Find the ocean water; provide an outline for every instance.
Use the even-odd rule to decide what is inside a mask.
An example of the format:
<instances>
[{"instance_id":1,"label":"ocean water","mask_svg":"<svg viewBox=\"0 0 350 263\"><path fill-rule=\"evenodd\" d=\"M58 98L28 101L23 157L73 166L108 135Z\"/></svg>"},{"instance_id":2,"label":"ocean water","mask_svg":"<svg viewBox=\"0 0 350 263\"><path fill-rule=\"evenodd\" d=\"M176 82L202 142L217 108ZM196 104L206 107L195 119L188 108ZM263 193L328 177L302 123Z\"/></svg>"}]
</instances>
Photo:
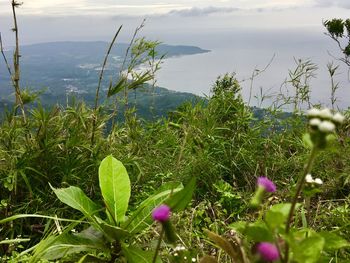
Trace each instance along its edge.
<instances>
[{"instance_id":1,"label":"ocean water","mask_svg":"<svg viewBox=\"0 0 350 263\"><path fill-rule=\"evenodd\" d=\"M281 91L285 94L294 94L294 90L291 85L283 85L289 78L289 70L294 70L296 66L295 59L309 59L318 66L315 77L310 79L311 97L312 103L321 103L330 106L331 83L326 64L332 61L340 66L334 81L339 82L339 89L336 94L338 98L337 107L346 108L350 106L350 83L348 79L348 69L343 63L330 56L339 57L341 53L331 39L322 33L309 30L289 30L242 31L228 30L203 35L203 34L183 36L182 42L212 50L208 53L171 58L165 60L157 77L159 85L173 90L194 93L200 95L209 95L212 85L219 75L235 72L237 77L241 82L243 97L248 100L250 93L250 89L252 85L251 105L262 106L268 106L275 99L275 95ZM255 69L263 70L273 57L272 63L261 74L254 78L253 85L249 79ZM261 101L261 93L268 99Z\"/></svg>"}]
</instances>

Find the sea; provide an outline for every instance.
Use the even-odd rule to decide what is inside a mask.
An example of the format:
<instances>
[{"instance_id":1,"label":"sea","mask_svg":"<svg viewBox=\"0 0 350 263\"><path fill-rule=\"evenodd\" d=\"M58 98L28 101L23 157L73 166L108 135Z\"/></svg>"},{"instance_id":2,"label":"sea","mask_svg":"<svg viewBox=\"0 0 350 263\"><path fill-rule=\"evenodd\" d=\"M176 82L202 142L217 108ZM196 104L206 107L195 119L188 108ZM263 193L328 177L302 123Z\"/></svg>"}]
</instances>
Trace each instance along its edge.
<instances>
[{"instance_id":1,"label":"sea","mask_svg":"<svg viewBox=\"0 0 350 263\"><path fill-rule=\"evenodd\" d=\"M306 80L302 77L299 85L303 86L307 85L311 91L311 103L331 107L331 80L327 67L328 62L339 68L333 77L335 82L339 87L335 94L337 98L336 107L343 109L350 107L350 92L349 69L343 62L339 61L342 55L335 42L320 30L298 28L287 30L237 30L233 29L217 31L204 34L193 34L186 36L182 36L180 41L175 37L169 39L171 45L178 40L181 44L196 45L211 52L186 56L175 57L164 60L161 68L157 75L157 85L173 90L192 93L202 96L209 96L215 80L226 73L233 73L241 84L243 98L253 106L267 107L272 105L280 94L292 96L295 94L295 89L290 81L297 68L298 61L307 62L316 70L309 71L310 77Z\"/></svg>"}]
</instances>

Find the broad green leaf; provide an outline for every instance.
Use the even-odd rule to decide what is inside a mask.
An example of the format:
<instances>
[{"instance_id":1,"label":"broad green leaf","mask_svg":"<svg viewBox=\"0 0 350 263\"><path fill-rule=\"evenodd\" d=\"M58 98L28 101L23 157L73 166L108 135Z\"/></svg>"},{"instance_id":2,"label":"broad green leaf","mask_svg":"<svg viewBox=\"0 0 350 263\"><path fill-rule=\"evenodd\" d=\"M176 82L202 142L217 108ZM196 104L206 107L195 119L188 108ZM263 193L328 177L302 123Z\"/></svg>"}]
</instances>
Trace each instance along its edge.
<instances>
[{"instance_id":1,"label":"broad green leaf","mask_svg":"<svg viewBox=\"0 0 350 263\"><path fill-rule=\"evenodd\" d=\"M334 233L330 232L320 232L322 233L318 233L325 239L325 245L324 249L327 251L333 251L341 249L341 248L350 247L350 243L348 241Z\"/></svg>"},{"instance_id":2,"label":"broad green leaf","mask_svg":"<svg viewBox=\"0 0 350 263\"><path fill-rule=\"evenodd\" d=\"M272 235L271 230L269 230L264 222L258 222L260 221L256 222L255 222L248 225L244 233L246 237L255 242L264 242L262 241L269 242L273 242L274 240L273 236Z\"/></svg>"},{"instance_id":3,"label":"broad green leaf","mask_svg":"<svg viewBox=\"0 0 350 263\"><path fill-rule=\"evenodd\" d=\"M132 213L132 214L122 227L131 233L137 233L150 226L153 221L151 217L151 212L152 214L153 209L160 205L168 198L171 193L176 193L183 189L182 184L176 183L169 183L162 186L161 189L154 194L149 197L145 200L139 205L137 210Z\"/></svg>"},{"instance_id":4,"label":"broad green leaf","mask_svg":"<svg viewBox=\"0 0 350 263\"><path fill-rule=\"evenodd\" d=\"M265 220L268 226L272 229L283 227L288 217L291 208L291 204L289 203L280 203L282 204L277 204L271 207L269 211L266 212ZM297 210L300 205L297 204L295 210Z\"/></svg>"},{"instance_id":5,"label":"broad green leaf","mask_svg":"<svg viewBox=\"0 0 350 263\"><path fill-rule=\"evenodd\" d=\"M108 210L116 222L123 222L125 219L125 215L127 210L131 192L130 180L126 170L124 166L121 162L114 158L110 155L103 159L100 165L99 170L99 179L101 191L106 205Z\"/></svg>"},{"instance_id":6,"label":"broad green leaf","mask_svg":"<svg viewBox=\"0 0 350 263\"><path fill-rule=\"evenodd\" d=\"M50 185L56 195L60 201L68 205L73 208L78 210L83 213L86 217L91 219L92 215L95 213L103 208L100 207L96 204L88 197L85 194L81 189L77 187L71 186L67 188L60 188L55 189Z\"/></svg>"},{"instance_id":7,"label":"broad green leaf","mask_svg":"<svg viewBox=\"0 0 350 263\"><path fill-rule=\"evenodd\" d=\"M129 232L123 229L109 224L102 220L103 219L96 218L96 220L99 226L107 236L109 239L114 241L117 240L119 241L126 237L130 234Z\"/></svg>"},{"instance_id":8,"label":"broad green leaf","mask_svg":"<svg viewBox=\"0 0 350 263\"><path fill-rule=\"evenodd\" d=\"M319 235L313 235L313 236L305 238L304 240L299 243L295 244L292 249L293 253L293 259L295 260L299 263L314 263L318 262L318 260L324 247L325 241L323 237Z\"/></svg>"},{"instance_id":9,"label":"broad green leaf","mask_svg":"<svg viewBox=\"0 0 350 263\"><path fill-rule=\"evenodd\" d=\"M83 252L89 252L100 251L108 252L108 248L102 240L97 240L95 236L93 239L88 238L84 238L77 235L62 234L52 243L50 245L41 256L42 259L53 260L59 259L65 256Z\"/></svg>"},{"instance_id":10,"label":"broad green leaf","mask_svg":"<svg viewBox=\"0 0 350 263\"><path fill-rule=\"evenodd\" d=\"M165 202L171 209L172 212L180 211L184 209L192 199L192 197L196 184L196 178L192 177L189 183L180 191L170 196Z\"/></svg>"},{"instance_id":11,"label":"broad green leaf","mask_svg":"<svg viewBox=\"0 0 350 263\"><path fill-rule=\"evenodd\" d=\"M145 251L139 248L131 246L126 246L124 243L122 246L123 255L124 254L126 258L128 263L152 263L152 262L154 255L155 252L151 251ZM160 258L158 256L155 262L157 263L161 263L162 262Z\"/></svg>"}]
</instances>

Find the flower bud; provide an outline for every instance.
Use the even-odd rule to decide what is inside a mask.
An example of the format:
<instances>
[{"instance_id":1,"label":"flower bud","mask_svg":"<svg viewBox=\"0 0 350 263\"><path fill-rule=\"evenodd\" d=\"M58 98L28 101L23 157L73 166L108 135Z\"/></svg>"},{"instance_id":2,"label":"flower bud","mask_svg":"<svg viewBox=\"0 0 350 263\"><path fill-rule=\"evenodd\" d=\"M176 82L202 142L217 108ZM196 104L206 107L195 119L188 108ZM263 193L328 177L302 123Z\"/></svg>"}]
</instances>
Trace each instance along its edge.
<instances>
[{"instance_id":1,"label":"flower bud","mask_svg":"<svg viewBox=\"0 0 350 263\"><path fill-rule=\"evenodd\" d=\"M319 117L320 111L319 109L313 108L309 110L308 110L307 115L310 119L311 118Z\"/></svg>"},{"instance_id":2,"label":"flower bud","mask_svg":"<svg viewBox=\"0 0 350 263\"><path fill-rule=\"evenodd\" d=\"M336 113L335 113L332 119L335 123L340 124L342 124L344 122L345 118L346 117L342 115L342 114L338 112Z\"/></svg>"},{"instance_id":3,"label":"flower bud","mask_svg":"<svg viewBox=\"0 0 350 263\"><path fill-rule=\"evenodd\" d=\"M257 245L257 251L263 261L267 262L271 262L279 260L280 255L279 254L278 248L274 244L267 242L262 242Z\"/></svg>"},{"instance_id":4,"label":"flower bud","mask_svg":"<svg viewBox=\"0 0 350 263\"><path fill-rule=\"evenodd\" d=\"M169 207L166 205L160 205L160 206L154 209L152 213L152 216L153 220L160 222L165 222L169 220L170 216L170 207Z\"/></svg>"},{"instance_id":5,"label":"flower bud","mask_svg":"<svg viewBox=\"0 0 350 263\"><path fill-rule=\"evenodd\" d=\"M271 262L279 260L280 256L278 249L275 244L274 244L267 242L260 242L256 247L257 251L263 261Z\"/></svg>"},{"instance_id":6,"label":"flower bud","mask_svg":"<svg viewBox=\"0 0 350 263\"><path fill-rule=\"evenodd\" d=\"M324 133L330 133L334 131L335 129L335 124L330 121L322 121L319 125L319 127L318 125L320 131Z\"/></svg>"},{"instance_id":7,"label":"flower bud","mask_svg":"<svg viewBox=\"0 0 350 263\"><path fill-rule=\"evenodd\" d=\"M319 116L320 118L325 119L331 120L333 117L333 115L331 111L329 110L331 109L325 108L321 110L320 109Z\"/></svg>"},{"instance_id":8,"label":"flower bud","mask_svg":"<svg viewBox=\"0 0 350 263\"><path fill-rule=\"evenodd\" d=\"M265 191L268 192L274 192L276 191L276 187L274 183L266 177L259 177L257 183L260 186L264 187Z\"/></svg>"},{"instance_id":9,"label":"flower bud","mask_svg":"<svg viewBox=\"0 0 350 263\"><path fill-rule=\"evenodd\" d=\"M309 122L310 126L314 127L318 127L321 123L321 120L318 118L311 118Z\"/></svg>"}]
</instances>

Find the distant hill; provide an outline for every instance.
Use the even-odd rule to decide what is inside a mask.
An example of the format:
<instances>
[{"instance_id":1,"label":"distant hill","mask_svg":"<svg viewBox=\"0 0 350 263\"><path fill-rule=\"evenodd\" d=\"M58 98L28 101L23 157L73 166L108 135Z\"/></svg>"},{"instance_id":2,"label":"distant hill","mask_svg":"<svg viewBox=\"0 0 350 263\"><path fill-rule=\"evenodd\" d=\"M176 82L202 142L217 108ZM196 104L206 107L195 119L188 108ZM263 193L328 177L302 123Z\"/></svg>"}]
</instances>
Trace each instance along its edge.
<instances>
[{"instance_id":1,"label":"distant hill","mask_svg":"<svg viewBox=\"0 0 350 263\"><path fill-rule=\"evenodd\" d=\"M98 78L106 51L109 46L108 42L97 41L99 42L59 42L43 43L23 46L20 48L21 52L21 78L22 88L28 87L32 90L46 90L41 98L43 105L50 106L58 103L64 105L66 104L67 97L75 97L82 100L91 105L94 99ZM191 100L197 97L192 94L169 91L163 88L156 88L155 103L157 116L164 115L168 110L175 109L178 105L187 100ZM102 84L101 96L102 100L105 98L106 90L109 85L110 79L116 80L119 71L123 62L128 45L124 43L118 43L112 50L105 71L104 80ZM165 55L165 59L171 57L204 53L210 51L193 46L159 44L156 50L159 55ZM0 101L8 103L13 99L13 89L3 61L0 59ZM142 115L148 116L149 112L145 109L150 109L151 91L147 92L147 84L142 90L136 92L137 103L135 103ZM8 60L12 58L12 51L7 51ZM130 99L135 98L131 94ZM1 103L0 108L5 103Z\"/></svg>"}]
</instances>

